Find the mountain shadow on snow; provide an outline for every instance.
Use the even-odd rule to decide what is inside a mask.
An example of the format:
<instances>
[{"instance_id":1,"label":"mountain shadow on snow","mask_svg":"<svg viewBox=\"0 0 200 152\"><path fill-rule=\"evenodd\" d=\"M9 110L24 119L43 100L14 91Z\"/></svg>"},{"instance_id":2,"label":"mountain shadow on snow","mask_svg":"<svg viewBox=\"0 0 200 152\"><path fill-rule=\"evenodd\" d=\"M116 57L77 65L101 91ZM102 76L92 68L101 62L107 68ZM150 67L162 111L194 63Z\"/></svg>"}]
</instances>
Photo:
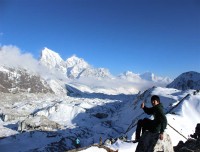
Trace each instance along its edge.
<instances>
[{"instance_id":1,"label":"mountain shadow on snow","mask_svg":"<svg viewBox=\"0 0 200 152\"><path fill-rule=\"evenodd\" d=\"M130 95L124 94L111 95L102 93L95 93L83 92L74 87L70 85L66 84L65 87L67 91L67 95L71 97L84 98L95 99L93 98L103 99L118 100L123 100L127 99L127 100L131 98L133 99L136 96L131 94Z\"/></svg>"}]
</instances>

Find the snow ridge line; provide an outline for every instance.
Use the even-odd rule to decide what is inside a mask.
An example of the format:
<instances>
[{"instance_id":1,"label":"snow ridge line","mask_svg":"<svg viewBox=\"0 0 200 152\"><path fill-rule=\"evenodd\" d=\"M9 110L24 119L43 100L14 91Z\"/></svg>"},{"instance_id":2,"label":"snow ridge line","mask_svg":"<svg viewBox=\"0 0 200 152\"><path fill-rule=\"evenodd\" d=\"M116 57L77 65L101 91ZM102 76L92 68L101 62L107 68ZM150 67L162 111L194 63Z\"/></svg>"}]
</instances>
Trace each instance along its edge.
<instances>
[{"instance_id":1,"label":"snow ridge line","mask_svg":"<svg viewBox=\"0 0 200 152\"><path fill-rule=\"evenodd\" d=\"M188 94L177 103L179 104L177 104L166 113L167 114L168 114L182 103L186 98L190 96L190 94Z\"/></svg>"}]
</instances>

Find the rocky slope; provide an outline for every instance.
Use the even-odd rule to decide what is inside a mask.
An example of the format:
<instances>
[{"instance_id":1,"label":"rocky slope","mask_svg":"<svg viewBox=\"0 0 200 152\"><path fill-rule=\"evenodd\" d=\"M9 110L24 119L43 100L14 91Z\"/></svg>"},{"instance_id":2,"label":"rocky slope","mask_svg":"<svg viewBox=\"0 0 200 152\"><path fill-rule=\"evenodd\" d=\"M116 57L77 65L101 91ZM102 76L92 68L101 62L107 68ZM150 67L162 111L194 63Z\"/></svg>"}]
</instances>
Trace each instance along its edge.
<instances>
[{"instance_id":1,"label":"rocky slope","mask_svg":"<svg viewBox=\"0 0 200 152\"><path fill-rule=\"evenodd\" d=\"M195 131L195 133L190 135L192 137L190 138L186 141L187 142L180 141L177 146L174 147L175 151L176 152L200 152L200 124L199 122L196 126Z\"/></svg>"},{"instance_id":2,"label":"rocky slope","mask_svg":"<svg viewBox=\"0 0 200 152\"><path fill-rule=\"evenodd\" d=\"M168 85L166 86L169 88L175 88L180 90L184 90L191 89L200 90L200 73L192 71L188 72L183 73L179 76L172 82Z\"/></svg>"},{"instance_id":3,"label":"rocky slope","mask_svg":"<svg viewBox=\"0 0 200 152\"><path fill-rule=\"evenodd\" d=\"M20 69L8 68L1 66L0 69L0 92L9 93L17 93L21 92L36 93L53 93L52 89L49 86L45 80L40 77L40 76L35 74L31 74L25 70L24 69Z\"/></svg>"}]
</instances>

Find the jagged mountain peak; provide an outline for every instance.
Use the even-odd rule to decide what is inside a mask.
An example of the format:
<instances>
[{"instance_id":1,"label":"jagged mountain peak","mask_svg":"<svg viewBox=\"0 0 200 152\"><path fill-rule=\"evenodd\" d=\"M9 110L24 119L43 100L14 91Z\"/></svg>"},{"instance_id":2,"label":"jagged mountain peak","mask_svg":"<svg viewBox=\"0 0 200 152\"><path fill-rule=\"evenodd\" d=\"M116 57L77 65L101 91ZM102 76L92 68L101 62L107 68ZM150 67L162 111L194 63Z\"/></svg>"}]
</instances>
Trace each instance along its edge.
<instances>
[{"instance_id":1,"label":"jagged mountain peak","mask_svg":"<svg viewBox=\"0 0 200 152\"><path fill-rule=\"evenodd\" d=\"M80 67L85 68L89 67L89 65L84 59L80 58L75 55L72 55L71 57L66 60L67 67L79 66Z\"/></svg>"},{"instance_id":2,"label":"jagged mountain peak","mask_svg":"<svg viewBox=\"0 0 200 152\"><path fill-rule=\"evenodd\" d=\"M48 66L49 67L54 67L62 62L64 62L62 58L61 58L59 54L51 50L46 47L42 50L40 60L40 62L44 63L43 64Z\"/></svg>"},{"instance_id":3,"label":"jagged mountain peak","mask_svg":"<svg viewBox=\"0 0 200 152\"><path fill-rule=\"evenodd\" d=\"M166 86L169 88L175 88L181 90L194 89L199 90L200 88L200 73L194 71L191 71L183 73L180 75L172 82L168 85Z\"/></svg>"},{"instance_id":4,"label":"jagged mountain peak","mask_svg":"<svg viewBox=\"0 0 200 152\"><path fill-rule=\"evenodd\" d=\"M66 60L67 74L69 78L79 78L83 72L87 69L90 69L91 67L84 59L80 58L75 55L72 56Z\"/></svg>"},{"instance_id":5,"label":"jagged mountain peak","mask_svg":"<svg viewBox=\"0 0 200 152\"><path fill-rule=\"evenodd\" d=\"M46 47L42 50L40 60L40 63L50 69L56 68L55 69L57 70L63 72L61 73L66 73L66 66L64 61L60 56L60 55L52 50L51 50Z\"/></svg>"}]
</instances>

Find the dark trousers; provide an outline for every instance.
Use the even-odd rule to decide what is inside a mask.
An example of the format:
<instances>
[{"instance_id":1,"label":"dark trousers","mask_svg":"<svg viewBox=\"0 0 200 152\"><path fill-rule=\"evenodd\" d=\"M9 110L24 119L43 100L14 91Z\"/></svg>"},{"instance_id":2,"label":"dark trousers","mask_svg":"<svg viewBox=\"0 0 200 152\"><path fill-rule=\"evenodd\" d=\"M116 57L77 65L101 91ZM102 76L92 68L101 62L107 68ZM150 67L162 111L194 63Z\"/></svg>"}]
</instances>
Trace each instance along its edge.
<instances>
[{"instance_id":1,"label":"dark trousers","mask_svg":"<svg viewBox=\"0 0 200 152\"><path fill-rule=\"evenodd\" d=\"M149 118L146 118L138 120L138 121L136 129L136 140L140 139L140 138L141 130L143 134L146 130L150 131L153 131L155 125L154 124L153 120L147 119Z\"/></svg>"}]
</instances>

